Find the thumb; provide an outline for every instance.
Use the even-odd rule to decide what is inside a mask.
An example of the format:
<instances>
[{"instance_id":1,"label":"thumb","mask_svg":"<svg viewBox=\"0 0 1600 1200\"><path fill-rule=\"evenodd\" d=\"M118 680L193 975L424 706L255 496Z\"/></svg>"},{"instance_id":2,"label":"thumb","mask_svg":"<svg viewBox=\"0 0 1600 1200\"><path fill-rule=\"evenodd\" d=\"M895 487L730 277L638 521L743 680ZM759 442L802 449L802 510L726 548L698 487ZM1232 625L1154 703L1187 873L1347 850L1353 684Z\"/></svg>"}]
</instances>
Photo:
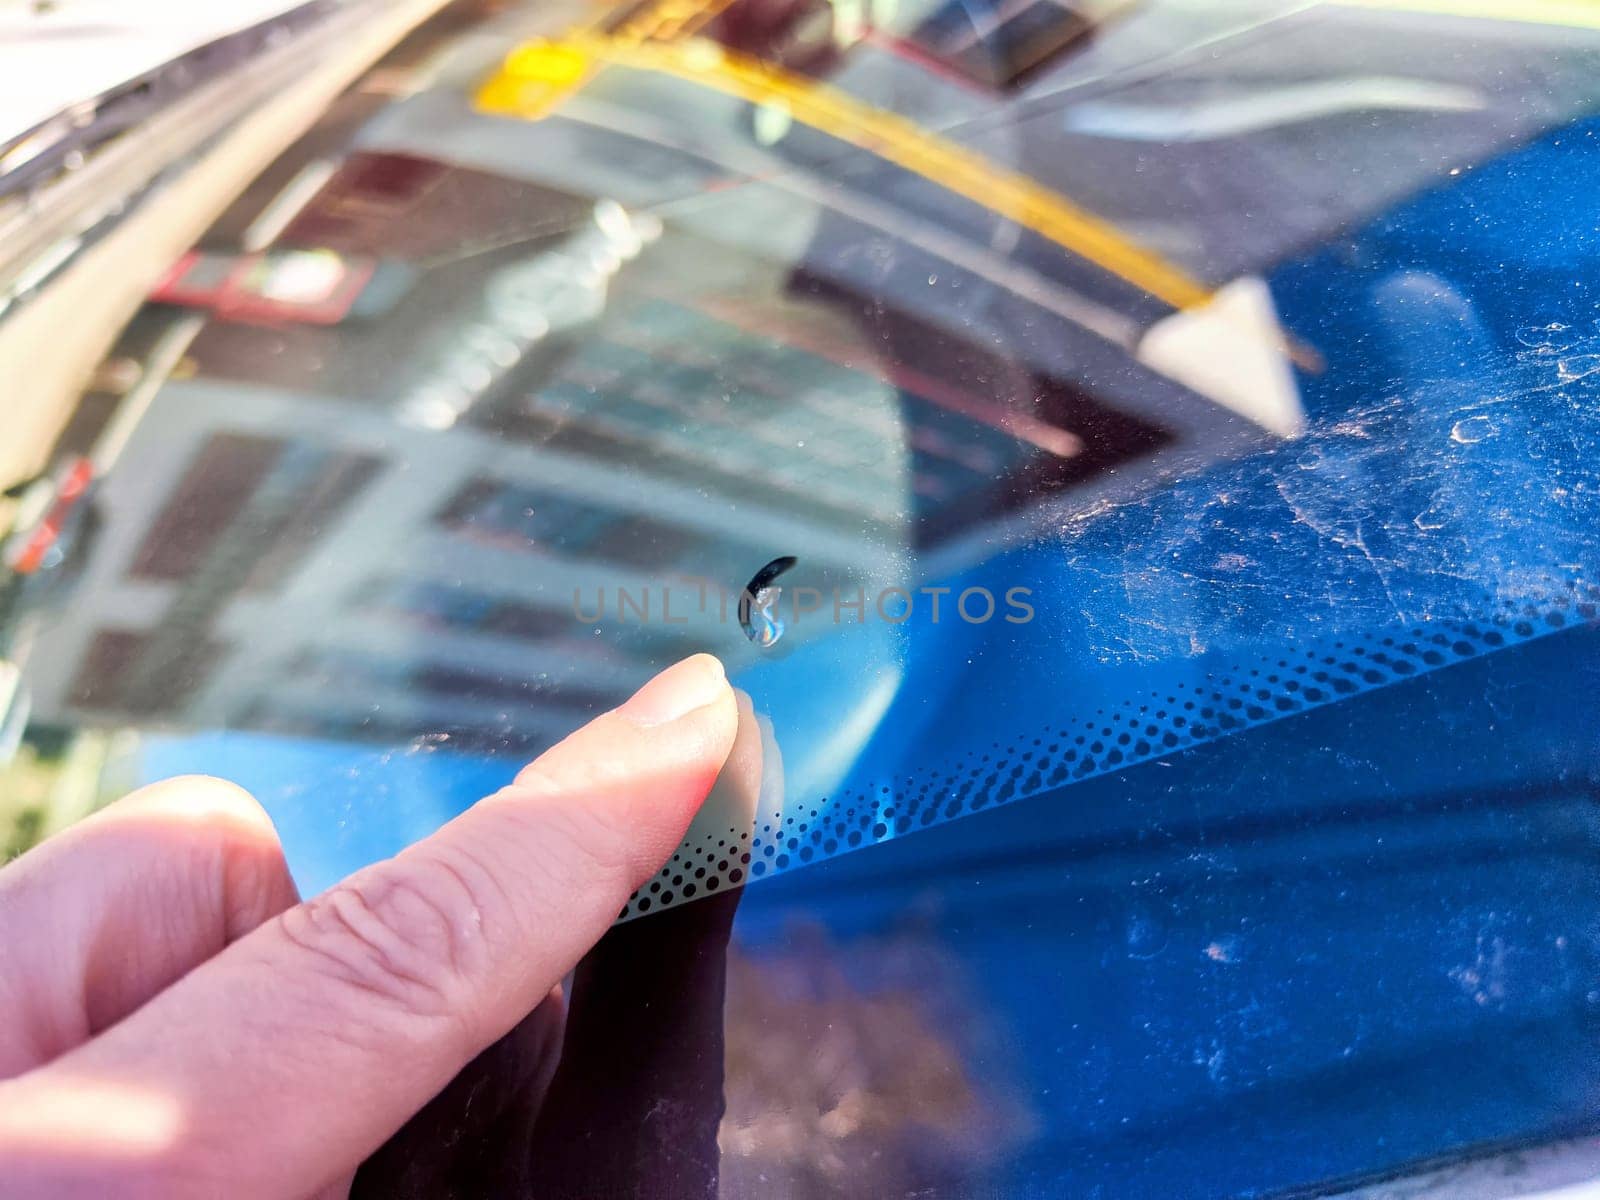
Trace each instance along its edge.
<instances>
[{"instance_id":1,"label":"thumb","mask_svg":"<svg viewBox=\"0 0 1600 1200\"><path fill-rule=\"evenodd\" d=\"M307 1194L353 1169L474 1057L540 1002L607 928L631 893L671 854L729 752L736 725L736 702L717 660L701 654L661 673L619 709L602 716L542 756L512 783L395 858L370 867L247 935L100 1037L35 1071L0 1085L0 1150L12 1196L72 1195L281 1197Z\"/></svg>"}]
</instances>

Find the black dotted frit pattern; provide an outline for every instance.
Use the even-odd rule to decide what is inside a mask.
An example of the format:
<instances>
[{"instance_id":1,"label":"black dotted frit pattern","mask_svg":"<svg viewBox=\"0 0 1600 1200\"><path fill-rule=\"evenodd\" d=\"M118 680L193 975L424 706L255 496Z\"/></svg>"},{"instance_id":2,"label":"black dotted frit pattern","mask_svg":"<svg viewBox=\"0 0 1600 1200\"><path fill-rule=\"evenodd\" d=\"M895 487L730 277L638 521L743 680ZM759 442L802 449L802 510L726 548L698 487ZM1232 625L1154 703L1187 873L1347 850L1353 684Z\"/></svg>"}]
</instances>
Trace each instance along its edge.
<instances>
[{"instance_id":1,"label":"black dotted frit pattern","mask_svg":"<svg viewBox=\"0 0 1600 1200\"><path fill-rule=\"evenodd\" d=\"M1207 673L1205 684L1132 694L1120 703L1062 717L1009 743L970 753L925 772L758 816L755 829L692 833L667 865L629 900L618 920L628 920L709 894L1138 764L1594 620L1600 607L1600 587L1569 581L1550 590L1541 602L1501 600L1485 619L1449 619L1302 645Z\"/></svg>"}]
</instances>

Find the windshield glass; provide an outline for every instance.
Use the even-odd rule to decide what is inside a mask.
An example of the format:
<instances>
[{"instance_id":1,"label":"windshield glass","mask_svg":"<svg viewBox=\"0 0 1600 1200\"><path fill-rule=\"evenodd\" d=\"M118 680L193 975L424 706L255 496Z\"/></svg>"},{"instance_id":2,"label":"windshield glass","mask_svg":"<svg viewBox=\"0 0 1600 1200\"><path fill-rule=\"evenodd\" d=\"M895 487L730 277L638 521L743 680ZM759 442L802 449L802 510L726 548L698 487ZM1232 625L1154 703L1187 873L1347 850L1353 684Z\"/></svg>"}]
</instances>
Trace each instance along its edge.
<instances>
[{"instance_id":1,"label":"windshield glass","mask_svg":"<svg viewBox=\"0 0 1600 1200\"><path fill-rule=\"evenodd\" d=\"M765 759L761 794L714 797L674 859L620 916L631 921L747 882L730 961L723 1194L862 1195L1035 1195L1061 1177L1117 1197L1268 1194L1585 1127L1600 1083L1600 889L1594 821L1600 334L1596 305L1600 15L1574 4L649 0L562 16L458 4L400 44L258 177L163 275L69 406L34 522L17 520L0 605L0 698L21 768L80 773L81 808L122 783L199 770L239 780L269 808L306 894L426 834L677 657L711 650L751 699ZM826 1074L781 1029L832 1027L869 1060L850 1081Z\"/></svg>"}]
</instances>

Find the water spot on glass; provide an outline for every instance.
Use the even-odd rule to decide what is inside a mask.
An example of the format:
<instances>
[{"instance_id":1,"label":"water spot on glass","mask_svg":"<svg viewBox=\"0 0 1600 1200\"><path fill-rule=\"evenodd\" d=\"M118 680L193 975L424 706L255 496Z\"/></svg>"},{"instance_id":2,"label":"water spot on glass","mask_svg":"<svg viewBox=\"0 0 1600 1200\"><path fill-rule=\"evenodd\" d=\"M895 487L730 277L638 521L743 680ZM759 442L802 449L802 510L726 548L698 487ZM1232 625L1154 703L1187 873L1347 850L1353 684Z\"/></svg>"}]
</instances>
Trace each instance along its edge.
<instances>
[{"instance_id":1,"label":"water spot on glass","mask_svg":"<svg viewBox=\"0 0 1600 1200\"><path fill-rule=\"evenodd\" d=\"M1537 351L1548 352L1565 349L1571 344L1570 327L1562 322L1552 322L1547 324L1526 326L1519 329L1514 336L1523 345Z\"/></svg>"},{"instance_id":2,"label":"water spot on glass","mask_svg":"<svg viewBox=\"0 0 1600 1200\"><path fill-rule=\"evenodd\" d=\"M1170 940L1170 933L1163 915L1149 905L1137 905L1129 915L1125 932L1127 953L1130 958L1141 960L1154 959L1166 949Z\"/></svg>"},{"instance_id":3,"label":"water spot on glass","mask_svg":"<svg viewBox=\"0 0 1600 1200\"><path fill-rule=\"evenodd\" d=\"M781 614L781 588L773 586L776 579L793 567L797 561L796 557L784 556L772 560L756 572L740 594L738 612L741 626L751 642L764 649L776 645L787 629Z\"/></svg>"},{"instance_id":4,"label":"water spot on glass","mask_svg":"<svg viewBox=\"0 0 1600 1200\"><path fill-rule=\"evenodd\" d=\"M1600 370L1600 354L1588 353L1565 357L1558 360L1557 365L1558 376L1564 383L1581 379Z\"/></svg>"},{"instance_id":5,"label":"water spot on glass","mask_svg":"<svg viewBox=\"0 0 1600 1200\"><path fill-rule=\"evenodd\" d=\"M1474 444L1485 440L1493 435L1495 430L1488 417L1482 416L1474 416L1457 422L1452 428L1451 437L1454 442L1461 444Z\"/></svg>"},{"instance_id":6,"label":"water spot on glass","mask_svg":"<svg viewBox=\"0 0 1600 1200\"><path fill-rule=\"evenodd\" d=\"M1428 507L1414 517L1413 522L1417 529L1424 532L1430 532L1443 528L1447 523L1448 518L1439 495L1435 494Z\"/></svg>"}]
</instances>

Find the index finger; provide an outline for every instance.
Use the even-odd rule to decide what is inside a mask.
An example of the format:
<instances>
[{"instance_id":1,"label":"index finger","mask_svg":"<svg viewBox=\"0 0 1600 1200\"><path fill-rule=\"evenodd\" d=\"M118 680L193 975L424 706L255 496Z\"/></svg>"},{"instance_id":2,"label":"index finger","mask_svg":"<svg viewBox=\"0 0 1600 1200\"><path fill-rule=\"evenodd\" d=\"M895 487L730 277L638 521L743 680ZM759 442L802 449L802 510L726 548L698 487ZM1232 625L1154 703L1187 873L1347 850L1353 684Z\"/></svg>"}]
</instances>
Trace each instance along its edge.
<instances>
[{"instance_id":1,"label":"index finger","mask_svg":"<svg viewBox=\"0 0 1600 1200\"><path fill-rule=\"evenodd\" d=\"M537 760L515 781L395 858L369 868L246 936L99 1038L28 1075L0 1084L0 1159L21 1195L32 1180L50 1195L101 1194L111 1179L118 1195L269 1197L305 1195L352 1169L475 1056L536 1005L608 927L631 893L671 854L729 752L736 726L735 699L716 660L702 654L663 672L619 709L598 718Z\"/></svg>"}]
</instances>

